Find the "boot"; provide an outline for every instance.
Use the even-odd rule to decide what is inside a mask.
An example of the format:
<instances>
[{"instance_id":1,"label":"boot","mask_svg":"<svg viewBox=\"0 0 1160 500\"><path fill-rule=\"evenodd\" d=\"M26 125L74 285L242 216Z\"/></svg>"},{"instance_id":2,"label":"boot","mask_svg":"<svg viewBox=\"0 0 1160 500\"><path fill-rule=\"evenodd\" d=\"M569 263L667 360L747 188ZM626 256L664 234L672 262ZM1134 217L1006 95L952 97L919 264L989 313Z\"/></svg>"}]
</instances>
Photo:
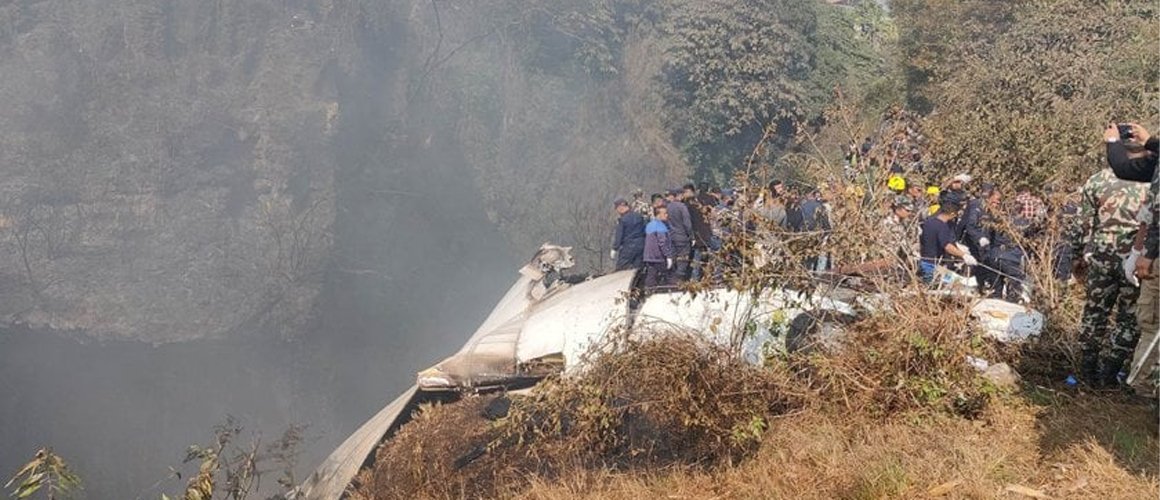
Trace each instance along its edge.
<instances>
[{"instance_id":1,"label":"boot","mask_svg":"<svg viewBox=\"0 0 1160 500\"><path fill-rule=\"evenodd\" d=\"M1114 357L1105 359L1099 374L1099 380L1103 387L1110 388L1120 387L1121 383L1119 376L1123 368L1125 359L1118 357Z\"/></svg>"},{"instance_id":2,"label":"boot","mask_svg":"<svg viewBox=\"0 0 1160 500\"><path fill-rule=\"evenodd\" d=\"M1089 352L1085 351L1082 354L1079 377L1084 383L1094 388L1099 386L1102 379L1100 371L1099 357L1097 352Z\"/></svg>"}]
</instances>

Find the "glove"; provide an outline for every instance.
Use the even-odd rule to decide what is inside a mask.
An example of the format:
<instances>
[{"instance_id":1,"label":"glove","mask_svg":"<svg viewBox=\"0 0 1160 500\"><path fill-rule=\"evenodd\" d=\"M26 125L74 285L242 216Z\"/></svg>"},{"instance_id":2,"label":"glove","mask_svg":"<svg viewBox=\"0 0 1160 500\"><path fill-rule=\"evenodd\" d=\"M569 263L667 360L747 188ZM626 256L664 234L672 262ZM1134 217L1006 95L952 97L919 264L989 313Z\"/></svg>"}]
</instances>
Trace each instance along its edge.
<instances>
[{"instance_id":1,"label":"glove","mask_svg":"<svg viewBox=\"0 0 1160 500\"><path fill-rule=\"evenodd\" d=\"M1142 255L1142 252L1134 248L1133 248L1122 262L1122 267L1128 282L1137 287L1141 286L1138 278L1135 274L1136 263Z\"/></svg>"},{"instance_id":2,"label":"glove","mask_svg":"<svg viewBox=\"0 0 1160 500\"><path fill-rule=\"evenodd\" d=\"M981 248L989 246L990 242L989 238L983 237L978 240L979 247Z\"/></svg>"},{"instance_id":3,"label":"glove","mask_svg":"<svg viewBox=\"0 0 1160 500\"><path fill-rule=\"evenodd\" d=\"M969 266L977 266L978 262L972 254L967 254L962 257L963 262Z\"/></svg>"},{"instance_id":4,"label":"glove","mask_svg":"<svg viewBox=\"0 0 1160 500\"><path fill-rule=\"evenodd\" d=\"M965 254L969 254L971 253L969 248L963 244L961 243L955 243L955 245L959 250Z\"/></svg>"},{"instance_id":5,"label":"glove","mask_svg":"<svg viewBox=\"0 0 1160 500\"><path fill-rule=\"evenodd\" d=\"M666 261L667 266L666 269L672 269L673 265L673 259L671 258L667 258Z\"/></svg>"},{"instance_id":6,"label":"glove","mask_svg":"<svg viewBox=\"0 0 1160 500\"><path fill-rule=\"evenodd\" d=\"M610 256L612 260L616 260L617 258L618 253L617 250L614 249L610 251Z\"/></svg>"}]
</instances>

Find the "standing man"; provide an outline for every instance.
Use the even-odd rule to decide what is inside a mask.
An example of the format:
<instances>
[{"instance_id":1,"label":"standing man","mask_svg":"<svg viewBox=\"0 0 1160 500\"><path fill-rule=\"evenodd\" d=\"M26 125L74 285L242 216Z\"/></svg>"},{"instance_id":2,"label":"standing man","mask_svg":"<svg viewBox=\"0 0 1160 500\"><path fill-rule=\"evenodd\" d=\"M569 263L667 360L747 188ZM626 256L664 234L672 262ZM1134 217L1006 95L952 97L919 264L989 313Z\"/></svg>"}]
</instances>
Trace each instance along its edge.
<instances>
[{"instance_id":1,"label":"standing man","mask_svg":"<svg viewBox=\"0 0 1160 500\"><path fill-rule=\"evenodd\" d=\"M1131 356L1138 339L1136 305L1140 290L1125 275L1121 267L1122 255L1129 254L1138 224L1137 215L1144 203L1148 188L1146 184L1117 179L1110 168L1106 168L1090 177L1082 189L1082 199L1076 221L1078 227L1071 232L1075 240L1072 244L1075 275L1085 283L1086 292L1080 338L1082 352L1081 377L1095 387L1115 385L1125 360ZM1115 311L1114 335L1109 339L1110 321Z\"/></svg>"},{"instance_id":2,"label":"standing man","mask_svg":"<svg viewBox=\"0 0 1160 500\"><path fill-rule=\"evenodd\" d=\"M651 218L652 210L649 203L643 199L643 190L639 188L635 188L632 194L631 210L641 215L643 219L647 220Z\"/></svg>"},{"instance_id":3,"label":"standing man","mask_svg":"<svg viewBox=\"0 0 1160 500\"><path fill-rule=\"evenodd\" d=\"M614 209L619 216L612 244L611 256L616 265L615 270L619 271L631 269L637 269L641 267L644 249L645 227L645 220L640 214L633 210L628 202L622 198L614 200Z\"/></svg>"},{"instance_id":4,"label":"standing man","mask_svg":"<svg viewBox=\"0 0 1160 500\"><path fill-rule=\"evenodd\" d=\"M668 215L669 237L673 251L674 264L669 281L679 282L687 280L694 236L689 207L678 199L683 194L683 189L670 189L666 207Z\"/></svg>"},{"instance_id":5,"label":"standing man","mask_svg":"<svg viewBox=\"0 0 1160 500\"><path fill-rule=\"evenodd\" d=\"M1143 126L1129 122L1127 138L1122 135L1117 124L1109 124L1104 133L1109 165L1120 179L1150 183L1144 208L1138 215L1138 220L1145 224L1142 247L1136 249L1139 254L1131 271L1141 284L1137 315L1140 338L1133 356L1131 371L1127 381L1141 394L1155 398L1157 394L1157 376L1160 371L1160 317L1160 273L1157 266L1157 259L1160 255L1160 196L1157 192L1160 187L1160 168L1157 168L1160 144ZM1132 156L1125 141L1130 141L1134 149L1143 149Z\"/></svg>"},{"instance_id":6,"label":"standing man","mask_svg":"<svg viewBox=\"0 0 1160 500\"><path fill-rule=\"evenodd\" d=\"M990 183L983 185L980 191L980 196L969 201L961 221L962 233L962 240L973 255L986 256L986 250L991 243L990 232L990 227L994 225L992 214L998 207L1002 194ZM972 271L972 275L977 277L980 291L993 286L997 275L985 266L977 266Z\"/></svg>"},{"instance_id":7,"label":"standing man","mask_svg":"<svg viewBox=\"0 0 1160 500\"><path fill-rule=\"evenodd\" d=\"M685 185L683 191L684 201L689 209L691 225L693 232L691 279L696 280L700 279L702 272L702 268L707 258L709 251L714 250L711 246L713 239L711 223L713 207L717 204L717 200L708 191L708 185L704 182L698 187L690 183Z\"/></svg>"},{"instance_id":8,"label":"standing man","mask_svg":"<svg viewBox=\"0 0 1160 500\"><path fill-rule=\"evenodd\" d=\"M661 285L669 284L672 280L668 275L673 266L673 248L671 244L667 223L668 217L667 208L662 206L654 208L652 220L646 225L644 247L643 261L646 267L645 281L644 285L646 290L651 290Z\"/></svg>"},{"instance_id":9,"label":"standing man","mask_svg":"<svg viewBox=\"0 0 1160 500\"><path fill-rule=\"evenodd\" d=\"M697 193L695 197L696 203L703 216L707 226L703 230L693 229L699 242L703 240L706 248L712 252L718 249L718 242L713 237L713 214L714 210L721 202L721 193L719 188L710 186L707 182L700 182L697 187Z\"/></svg>"},{"instance_id":10,"label":"standing man","mask_svg":"<svg viewBox=\"0 0 1160 500\"><path fill-rule=\"evenodd\" d=\"M923 187L926 184L920 179L914 178L910 178L906 180L906 194L912 203L914 209L913 213L919 223L930 215L929 210L930 205Z\"/></svg>"},{"instance_id":11,"label":"standing man","mask_svg":"<svg viewBox=\"0 0 1160 500\"><path fill-rule=\"evenodd\" d=\"M830 222L830 208L828 204L828 194L824 197L820 190L815 188L808 193L806 200L801 203L800 208L802 222L799 230L811 232L821 231L823 244L827 240L832 229ZM827 253L808 257L806 264L809 271L822 272L830 271L832 266L831 255Z\"/></svg>"},{"instance_id":12,"label":"standing man","mask_svg":"<svg viewBox=\"0 0 1160 500\"><path fill-rule=\"evenodd\" d=\"M1026 276L1025 271L1026 253L1021 246L1022 239L1026 239L1031 228L1032 221L1022 216L1018 203L1010 203L1009 225L1002 227L992 224L987 230L988 245L982 245L985 265L990 268L980 275L980 284L985 274L989 280L984 288L991 288L990 297L1016 303L1022 300ZM998 208L993 206L992 210Z\"/></svg>"},{"instance_id":13,"label":"standing man","mask_svg":"<svg viewBox=\"0 0 1160 500\"><path fill-rule=\"evenodd\" d=\"M957 257L962 259L964 263L970 266L977 265L977 260L963 247L956 245L957 239L950 222L957 218L961 209L954 201L947 201L940 204L938 211L935 215L926 219L921 225L919 273L924 282L929 284L933 282L938 267L946 265L950 257Z\"/></svg>"},{"instance_id":14,"label":"standing man","mask_svg":"<svg viewBox=\"0 0 1160 500\"><path fill-rule=\"evenodd\" d=\"M822 205L820 198L820 192L816 189L812 189L807 195L805 200L801 203L802 223L802 231L813 231L818 229L817 214Z\"/></svg>"},{"instance_id":15,"label":"standing man","mask_svg":"<svg viewBox=\"0 0 1160 500\"><path fill-rule=\"evenodd\" d=\"M984 184L980 191L980 196L968 202L962 220L964 242L973 255L981 255L983 251L991 242L988 236L990 226L994 224L992 213L998 209L1001 201L1001 194L992 184Z\"/></svg>"},{"instance_id":16,"label":"standing man","mask_svg":"<svg viewBox=\"0 0 1160 500\"><path fill-rule=\"evenodd\" d=\"M880 237L884 239L880 242L885 250L884 257L896 259L899 268L912 269L916 260L920 255L920 236L914 221L917 211L912 199L905 195L897 195L891 203L891 213L882 221Z\"/></svg>"},{"instance_id":17,"label":"standing man","mask_svg":"<svg viewBox=\"0 0 1160 500\"><path fill-rule=\"evenodd\" d=\"M762 216L769 222L778 229L784 229L786 226L787 212L784 199L786 192L784 185L780 180L773 180L768 184L768 189L764 194L764 198L758 212Z\"/></svg>"},{"instance_id":18,"label":"standing man","mask_svg":"<svg viewBox=\"0 0 1160 500\"><path fill-rule=\"evenodd\" d=\"M913 201L907 195L896 195L891 201L889 214L881 221L877 235L876 250L871 254L876 258L862 264L844 266L837 271L841 274L853 274L867 276L881 276L904 279L914 275L914 264L919 255L919 236L913 223L915 212Z\"/></svg>"}]
</instances>

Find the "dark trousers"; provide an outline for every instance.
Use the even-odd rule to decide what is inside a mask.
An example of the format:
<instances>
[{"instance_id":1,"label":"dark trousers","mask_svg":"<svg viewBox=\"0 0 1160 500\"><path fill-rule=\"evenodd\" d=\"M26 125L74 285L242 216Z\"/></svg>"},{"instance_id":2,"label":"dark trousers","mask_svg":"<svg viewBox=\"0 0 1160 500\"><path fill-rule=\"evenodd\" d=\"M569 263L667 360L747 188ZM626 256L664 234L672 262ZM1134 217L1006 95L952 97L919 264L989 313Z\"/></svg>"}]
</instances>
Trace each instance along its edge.
<instances>
[{"instance_id":1,"label":"dark trousers","mask_svg":"<svg viewBox=\"0 0 1160 500\"><path fill-rule=\"evenodd\" d=\"M641 267L643 263L643 246L639 248L622 248L617 257L615 271L621 271L631 269L637 269Z\"/></svg>"},{"instance_id":2,"label":"dark trousers","mask_svg":"<svg viewBox=\"0 0 1160 500\"><path fill-rule=\"evenodd\" d=\"M998 264L993 260L987 260L981 265L972 267L972 275L976 278L980 295L993 297L992 292L997 290L1001 290L1002 284L997 283L999 276L993 269L997 269Z\"/></svg>"},{"instance_id":3,"label":"dark trousers","mask_svg":"<svg viewBox=\"0 0 1160 500\"><path fill-rule=\"evenodd\" d=\"M669 284L669 272L666 262L645 262L645 272L644 287L646 291L650 291L656 287Z\"/></svg>"},{"instance_id":4,"label":"dark trousers","mask_svg":"<svg viewBox=\"0 0 1160 500\"><path fill-rule=\"evenodd\" d=\"M1066 281L1071 277L1072 267L1072 246L1068 243L1062 243L1057 245L1053 252L1053 270L1055 279L1062 281Z\"/></svg>"},{"instance_id":5,"label":"dark trousers","mask_svg":"<svg viewBox=\"0 0 1160 500\"><path fill-rule=\"evenodd\" d=\"M1026 278L1022 261L999 258L988 263L995 271L988 270L988 274L993 276L990 298L1001 299L1010 302L1018 302L1021 297L1024 282Z\"/></svg>"},{"instance_id":6,"label":"dark trousers","mask_svg":"<svg viewBox=\"0 0 1160 500\"><path fill-rule=\"evenodd\" d=\"M670 276L670 284L675 284L689 279L690 263L692 256L692 246L690 241L678 241L674 240L672 243L674 252L674 267L671 271Z\"/></svg>"}]
</instances>

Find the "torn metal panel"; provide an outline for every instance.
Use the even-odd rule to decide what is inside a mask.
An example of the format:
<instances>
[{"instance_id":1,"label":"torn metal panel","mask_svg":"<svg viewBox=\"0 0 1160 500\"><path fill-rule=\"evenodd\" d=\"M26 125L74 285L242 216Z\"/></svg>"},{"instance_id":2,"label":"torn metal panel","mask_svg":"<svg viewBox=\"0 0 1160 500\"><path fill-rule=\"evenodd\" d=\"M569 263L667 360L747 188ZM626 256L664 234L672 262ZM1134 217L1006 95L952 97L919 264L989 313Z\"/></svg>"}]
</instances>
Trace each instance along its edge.
<instances>
[{"instance_id":1,"label":"torn metal panel","mask_svg":"<svg viewBox=\"0 0 1160 500\"><path fill-rule=\"evenodd\" d=\"M565 366L571 366L576 362L591 338L603 336L609 331L623 325L627 311L627 298L635 271L621 271L569 287L537 304L528 315L516 347L516 357L521 362L526 362L562 353Z\"/></svg>"},{"instance_id":2,"label":"torn metal panel","mask_svg":"<svg viewBox=\"0 0 1160 500\"><path fill-rule=\"evenodd\" d=\"M335 449L303 483L291 497L301 500L336 500L342 497L351 481L369 458L373 457L374 450L392 430L396 429L405 410L412 405L417 393L417 387L412 386L364 424Z\"/></svg>"}]
</instances>

